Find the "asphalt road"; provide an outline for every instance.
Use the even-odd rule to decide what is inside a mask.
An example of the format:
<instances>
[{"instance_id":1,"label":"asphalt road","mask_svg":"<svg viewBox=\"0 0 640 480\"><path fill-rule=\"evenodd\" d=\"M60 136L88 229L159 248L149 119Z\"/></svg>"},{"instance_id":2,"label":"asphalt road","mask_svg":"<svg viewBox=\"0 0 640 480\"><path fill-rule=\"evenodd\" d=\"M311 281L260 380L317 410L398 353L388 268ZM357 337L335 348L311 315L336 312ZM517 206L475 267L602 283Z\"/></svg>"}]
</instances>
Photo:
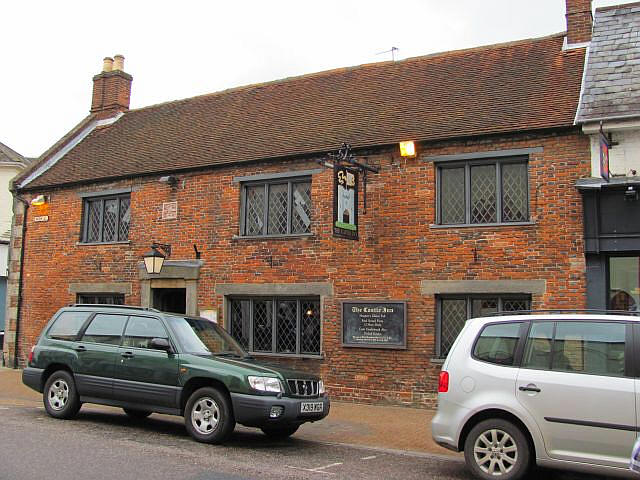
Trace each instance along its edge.
<instances>
[{"instance_id":1,"label":"asphalt road","mask_svg":"<svg viewBox=\"0 0 640 480\"><path fill-rule=\"evenodd\" d=\"M211 446L194 442L186 433L181 418L155 415L143 421L132 421L118 409L85 405L76 419L64 421L50 418L41 406L0 406L0 479L22 480L129 479L177 480L318 479L400 479L404 480L447 479L470 479L462 462L456 458L425 454L410 454L368 448L308 441L295 437L282 441L272 441L256 430L239 427L225 446ZM595 477L551 471L536 471L530 477L560 480L594 480Z\"/></svg>"}]
</instances>

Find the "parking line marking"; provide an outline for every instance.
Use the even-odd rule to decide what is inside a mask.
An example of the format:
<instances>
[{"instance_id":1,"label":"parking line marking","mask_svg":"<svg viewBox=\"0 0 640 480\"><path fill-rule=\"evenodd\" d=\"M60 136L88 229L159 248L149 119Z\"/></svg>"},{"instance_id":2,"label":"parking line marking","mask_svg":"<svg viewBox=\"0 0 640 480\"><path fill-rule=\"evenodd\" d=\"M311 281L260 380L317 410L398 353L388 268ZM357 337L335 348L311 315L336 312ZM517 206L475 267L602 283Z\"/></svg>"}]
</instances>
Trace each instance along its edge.
<instances>
[{"instance_id":1,"label":"parking line marking","mask_svg":"<svg viewBox=\"0 0 640 480\"><path fill-rule=\"evenodd\" d=\"M9 408L7 407L0 407L0 410L9 410Z\"/></svg>"},{"instance_id":2,"label":"parking line marking","mask_svg":"<svg viewBox=\"0 0 640 480\"><path fill-rule=\"evenodd\" d=\"M377 455L371 455L373 456L362 457L361 460L369 460L377 458Z\"/></svg>"},{"instance_id":3,"label":"parking line marking","mask_svg":"<svg viewBox=\"0 0 640 480\"><path fill-rule=\"evenodd\" d=\"M336 462L338 463L334 463L324 466L312 468L307 468L291 466L286 466L289 468L307 471L316 473L320 473L328 475L336 475L334 474L335 473L323 471L326 469L331 467L338 466L344 464L341 462Z\"/></svg>"},{"instance_id":4,"label":"parking line marking","mask_svg":"<svg viewBox=\"0 0 640 480\"><path fill-rule=\"evenodd\" d=\"M334 473L322 471L323 470L318 470L306 468L299 467L293 466L288 466L287 464L287 468L301 470L314 473L318 473L328 475L335 475Z\"/></svg>"}]
</instances>

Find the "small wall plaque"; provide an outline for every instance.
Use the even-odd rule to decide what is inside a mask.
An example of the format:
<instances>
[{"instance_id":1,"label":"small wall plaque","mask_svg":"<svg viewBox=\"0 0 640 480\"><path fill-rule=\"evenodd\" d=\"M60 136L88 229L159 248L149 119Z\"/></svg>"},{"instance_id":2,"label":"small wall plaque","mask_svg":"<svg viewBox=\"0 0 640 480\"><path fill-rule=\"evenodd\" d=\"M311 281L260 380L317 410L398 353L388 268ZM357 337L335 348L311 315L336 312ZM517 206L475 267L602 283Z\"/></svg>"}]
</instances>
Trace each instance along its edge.
<instances>
[{"instance_id":1,"label":"small wall plaque","mask_svg":"<svg viewBox=\"0 0 640 480\"><path fill-rule=\"evenodd\" d=\"M175 202L167 202L163 203L162 214L162 219L164 220L175 219L177 218L177 211L178 209L177 202L173 201Z\"/></svg>"},{"instance_id":2,"label":"small wall plaque","mask_svg":"<svg viewBox=\"0 0 640 480\"><path fill-rule=\"evenodd\" d=\"M37 216L33 217L34 222L46 222L49 220L49 216L48 215L45 215L41 216Z\"/></svg>"}]
</instances>

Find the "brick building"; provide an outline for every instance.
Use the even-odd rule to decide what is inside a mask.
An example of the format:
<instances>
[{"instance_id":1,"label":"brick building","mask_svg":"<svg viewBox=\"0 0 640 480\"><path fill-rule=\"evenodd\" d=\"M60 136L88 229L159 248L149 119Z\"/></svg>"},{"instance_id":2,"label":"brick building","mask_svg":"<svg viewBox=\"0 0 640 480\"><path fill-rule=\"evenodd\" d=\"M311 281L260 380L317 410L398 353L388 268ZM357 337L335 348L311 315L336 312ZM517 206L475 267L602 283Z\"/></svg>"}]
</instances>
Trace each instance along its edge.
<instances>
[{"instance_id":1,"label":"brick building","mask_svg":"<svg viewBox=\"0 0 640 480\"><path fill-rule=\"evenodd\" d=\"M250 352L321 374L334 398L432 405L440 363L466 318L488 312L529 308L585 307L585 284L581 198L573 184L590 171L589 141L574 124L583 69L586 37L567 41L566 34L324 72L132 110L128 110L131 76L123 72L123 58L106 59L103 72L95 76L91 115L41 157L37 165L17 180L6 363L20 365L46 320L61 306L75 301L136 304L208 316L223 324ZM356 210L334 218L335 157L330 157L345 141L352 146L356 161L373 169L358 171ZM147 274L141 259L153 242L171 245L171 253L160 274ZM569 25L590 23L590 2L567 0ZM336 235L337 225L352 230L357 212L357 240ZM415 140L416 155L401 155L397 142ZM46 196L46 205L26 207L37 194ZM357 316L358 307L374 314Z\"/></svg>"}]
</instances>

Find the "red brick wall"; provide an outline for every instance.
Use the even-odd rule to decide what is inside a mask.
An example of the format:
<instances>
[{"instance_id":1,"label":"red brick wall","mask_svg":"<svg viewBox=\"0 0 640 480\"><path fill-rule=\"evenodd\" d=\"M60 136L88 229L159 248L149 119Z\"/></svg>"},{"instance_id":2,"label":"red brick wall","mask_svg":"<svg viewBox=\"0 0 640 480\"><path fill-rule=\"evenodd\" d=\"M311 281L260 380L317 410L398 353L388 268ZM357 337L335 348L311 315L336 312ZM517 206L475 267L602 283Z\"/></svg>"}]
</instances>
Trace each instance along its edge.
<instances>
[{"instance_id":1,"label":"red brick wall","mask_svg":"<svg viewBox=\"0 0 640 480\"><path fill-rule=\"evenodd\" d=\"M566 0L567 43L572 44L586 42L590 41L592 37L592 26L593 20L591 11L592 5L592 0Z\"/></svg>"},{"instance_id":2,"label":"red brick wall","mask_svg":"<svg viewBox=\"0 0 640 480\"><path fill-rule=\"evenodd\" d=\"M179 187L172 189L157 176L50 191L51 198L50 221L41 223L28 222L20 354L23 359L46 321L60 307L76 300L67 288L70 282L133 282L133 294L125 299L127 304L140 304L137 264L153 241L172 244L172 260L194 259L193 244L197 244L204 261L198 286L198 302L201 307L215 306L223 316L223 297L214 293L216 283L279 283L332 282L335 295L324 298L323 343L324 359L274 360L321 373L335 399L377 402L388 401L432 406L440 364L431 361L435 356L435 297L420 294L420 280L505 279L546 279L547 293L533 296L533 308L586 307L581 198L574 186L576 178L590 175L589 139L572 129L558 134L508 136L420 145L418 159L401 159L396 151L387 150L365 155L370 163L380 165L381 173L368 175L368 209L365 215L360 194L360 241L332 237L332 173L329 169L312 177L313 221L311 237L288 239L238 239L240 186L232 181L234 176L315 168L319 165L311 160L284 161L223 168L204 173L179 174ZM435 219L435 166L424 157L542 146L543 152L530 155L530 208L533 225L521 226L432 229ZM343 348L340 342L340 300L358 298L407 300L408 349L398 350ZM79 192L133 186L130 245L79 245L82 204ZM178 201L178 220L161 220L162 202Z\"/></svg>"}]
</instances>

